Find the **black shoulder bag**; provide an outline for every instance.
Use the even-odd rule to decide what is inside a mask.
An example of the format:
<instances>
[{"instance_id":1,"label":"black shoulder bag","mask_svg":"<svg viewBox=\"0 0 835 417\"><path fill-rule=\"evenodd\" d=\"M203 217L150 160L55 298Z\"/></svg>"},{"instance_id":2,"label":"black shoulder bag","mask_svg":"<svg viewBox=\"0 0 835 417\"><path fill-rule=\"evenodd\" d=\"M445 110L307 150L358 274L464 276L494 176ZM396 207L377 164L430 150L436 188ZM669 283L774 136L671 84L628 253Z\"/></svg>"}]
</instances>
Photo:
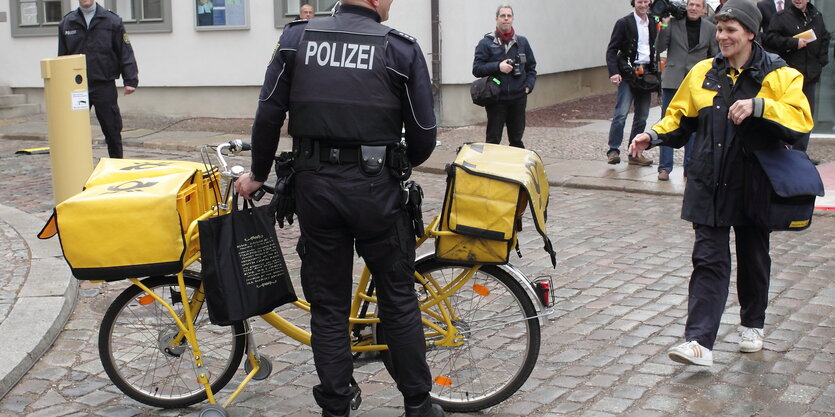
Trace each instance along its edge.
<instances>
[{"instance_id":1,"label":"black shoulder bag","mask_svg":"<svg viewBox=\"0 0 835 417\"><path fill-rule=\"evenodd\" d=\"M251 317L268 313L280 306L297 300L276 234L273 215L269 205L255 207L251 202L244 201L243 209L238 210L238 194L234 195L231 213L198 222L201 251L201 276L204 283L210 321L217 325L228 325Z\"/></svg>"},{"instance_id":2,"label":"black shoulder bag","mask_svg":"<svg viewBox=\"0 0 835 417\"><path fill-rule=\"evenodd\" d=\"M771 231L799 231L807 229L811 224L816 196L824 196L823 183L817 170L805 152L781 147L780 148L745 152L745 169L746 173L744 193L744 204L745 214L758 226ZM726 76L720 90L728 109L733 103L730 95L732 86Z\"/></svg>"},{"instance_id":3,"label":"black shoulder bag","mask_svg":"<svg viewBox=\"0 0 835 417\"><path fill-rule=\"evenodd\" d=\"M501 90L500 87L501 81L497 78L493 76L486 76L473 81L470 88L472 101L475 104L483 107L498 102Z\"/></svg>"}]
</instances>

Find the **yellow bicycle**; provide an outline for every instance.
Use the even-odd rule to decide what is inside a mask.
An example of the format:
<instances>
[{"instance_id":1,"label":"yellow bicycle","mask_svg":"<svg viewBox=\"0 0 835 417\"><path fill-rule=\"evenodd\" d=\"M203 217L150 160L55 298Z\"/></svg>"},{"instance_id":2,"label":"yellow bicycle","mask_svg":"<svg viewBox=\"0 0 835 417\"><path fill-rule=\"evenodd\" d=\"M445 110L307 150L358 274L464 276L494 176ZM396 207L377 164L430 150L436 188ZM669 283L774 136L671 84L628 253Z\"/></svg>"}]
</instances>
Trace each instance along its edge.
<instances>
[{"instance_id":1,"label":"yellow bicycle","mask_svg":"<svg viewBox=\"0 0 835 417\"><path fill-rule=\"evenodd\" d=\"M445 410L463 412L480 410L498 404L516 392L528 378L536 363L540 347L540 326L553 311L550 277L533 282L512 265L477 265L443 262L428 254L416 259L415 293L419 300L427 343L427 358L434 383L431 395ZM228 326L211 325L205 305L203 286L198 273L185 269L176 275L131 279L132 285L121 293L106 310L99 334L99 352L105 371L116 386L131 398L148 405L164 408L186 407L208 399L211 404L200 415L227 415L213 397L236 375L245 352L244 369L247 375L223 405L228 406L252 379L266 379L273 368L268 359L257 352L254 334L248 320ZM387 369L392 372L384 336L377 313L373 278L366 266L358 279L352 302L349 327L352 349L356 353L378 351ZM301 300L259 317L279 331L303 344L310 345L310 333L283 317L280 312L295 308L310 311L310 303ZM220 203L191 223L186 236L190 245L198 244L197 221L222 214L229 208ZM215 148L224 177L234 177L241 167L228 167L223 156L224 150L241 151L240 143L229 142ZM416 246L440 234L436 216ZM189 265L200 260L199 250L186 250L193 255L183 263ZM229 202L231 180L226 183L223 201ZM358 407L360 398L355 398L352 408Z\"/></svg>"}]
</instances>

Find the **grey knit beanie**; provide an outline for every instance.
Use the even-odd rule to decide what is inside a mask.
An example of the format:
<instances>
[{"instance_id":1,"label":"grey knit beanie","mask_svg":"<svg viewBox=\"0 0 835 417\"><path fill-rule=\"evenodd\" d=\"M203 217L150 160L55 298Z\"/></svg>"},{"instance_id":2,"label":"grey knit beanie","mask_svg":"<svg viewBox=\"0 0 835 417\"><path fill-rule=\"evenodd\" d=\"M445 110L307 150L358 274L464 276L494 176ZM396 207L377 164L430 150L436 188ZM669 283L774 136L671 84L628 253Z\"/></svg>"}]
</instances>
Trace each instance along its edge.
<instances>
[{"instance_id":1,"label":"grey knit beanie","mask_svg":"<svg viewBox=\"0 0 835 417\"><path fill-rule=\"evenodd\" d=\"M737 20L750 31L755 34L759 32L762 19L761 13L754 3L750 0L728 0L722 7L721 11L715 16L718 22L726 17Z\"/></svg>"}]
</instances>

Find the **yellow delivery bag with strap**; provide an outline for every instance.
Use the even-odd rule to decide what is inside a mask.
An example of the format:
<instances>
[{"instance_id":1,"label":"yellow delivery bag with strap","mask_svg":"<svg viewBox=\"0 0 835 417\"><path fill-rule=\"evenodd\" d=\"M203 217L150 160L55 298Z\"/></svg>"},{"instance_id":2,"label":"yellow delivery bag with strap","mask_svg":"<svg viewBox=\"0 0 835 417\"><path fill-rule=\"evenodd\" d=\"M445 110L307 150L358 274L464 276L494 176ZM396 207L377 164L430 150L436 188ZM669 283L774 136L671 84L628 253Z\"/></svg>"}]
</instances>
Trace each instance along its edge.
<instances>
[{"instance_id":1,"label":"yellow delivery bag with strap","mask_svg":"<svg viewBox=\"0 0 835 417\"><path fill-rule=\"evenodd\" d=\"M208 194L213 194L211 181L206 181L207 175L199 169L203 165L176 161L146 161L103 158L85 185L84 191L60 203L39 237L46 239L58 233L64 256L76 278L86 280L100 280L111 281L130 278L177 273L183 269L185 259L198 249L188 245L185 234L192 222L207 210Z\"/></svg>"},{"instance_id":2,"label":"yellow delivery bag with strap","mask_svg":"<svg viewBox=\"0 0 835 417\"><path fill-rule=\"evenodd\" d=\"M554 266L557 259L545 227L549 197L549 186L541 159L535 152L523 149L485 143L465 144L460 150L453 164L448 166L447 188L441 217L436 234L436 257L441 260L478 264L507 264L511 249L517 245L517 232L521 230L521 216L529 204L536 229L543 238L545 251L549 253Z\"/></svg>"}]
</instances>

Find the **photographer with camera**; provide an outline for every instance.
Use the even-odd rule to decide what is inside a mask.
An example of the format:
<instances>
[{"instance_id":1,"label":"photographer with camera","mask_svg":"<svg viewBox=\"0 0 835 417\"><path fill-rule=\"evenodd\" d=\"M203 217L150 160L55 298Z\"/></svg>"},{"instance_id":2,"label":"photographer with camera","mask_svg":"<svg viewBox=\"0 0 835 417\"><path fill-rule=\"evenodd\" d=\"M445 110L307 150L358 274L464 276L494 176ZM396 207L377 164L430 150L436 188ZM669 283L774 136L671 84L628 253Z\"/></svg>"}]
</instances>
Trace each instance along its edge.
<instances>
[{"instance_id":1,"label":"photographer with camera","mask_svg":"<svg viewBox=\"0 0 835 417\"><path fill-rule=\"evenodd\" d=\"M656 55L654 45L658 30L654 20L649 17L650 0L631 0L630 4L634 7L634 12L616 21L606 53L606 60L611 82L617 86L617 100L609 133L607 159L609 164L619 164L621 160L619 148L623 141L623 132L628 111L634 101L635 113L629 143L639 133L645 130L652 92L657 91L660 85L656 71ZM629 165L651 166L653 161L643 156L629 157Z\"/></svg>"},{"instance_id":2,"label":"photographer with camera","mask_svg":"<svg viewBox=\"0 0 835 417\"><path fill-rule=\"evenodd\" d=\"M486 142L497 144L501 142L502 133L506 124L510 146L524 148L522 140L525 128L525 113L528 95L533 91L536 79L536 61L526 38L516 34L512 26L514 18L512 6L502 5L496 11L496 31L485 34L476 47L472 72L475 77L493 76L500 82L501 93L497 102L486 106L487 117Z\"/></svg>"},{"instance_id":3,"label":"photographer with camera","mask_svg":"<svg viewBox=\"0 0 835 417\"><path fill-rule=\"evenodd\" d=\"M656 43L657 53L667 52L667 58L662 73L662 115L666 112L668 106L684 78L693 66L702 60L713 57L720 51L715 37L716 25L703 17L706 9L705 0L687 0L686 9L683 15L678 11L672 15L672 19L666 27L661 26ZM674 151L671 147L661 146L660 151L660 160L658 170L658 180L667 181L673 169ZM685 178L692 144L692 138L685 146L685 152L683 166Z\"/></svg>"}]
</instances>

